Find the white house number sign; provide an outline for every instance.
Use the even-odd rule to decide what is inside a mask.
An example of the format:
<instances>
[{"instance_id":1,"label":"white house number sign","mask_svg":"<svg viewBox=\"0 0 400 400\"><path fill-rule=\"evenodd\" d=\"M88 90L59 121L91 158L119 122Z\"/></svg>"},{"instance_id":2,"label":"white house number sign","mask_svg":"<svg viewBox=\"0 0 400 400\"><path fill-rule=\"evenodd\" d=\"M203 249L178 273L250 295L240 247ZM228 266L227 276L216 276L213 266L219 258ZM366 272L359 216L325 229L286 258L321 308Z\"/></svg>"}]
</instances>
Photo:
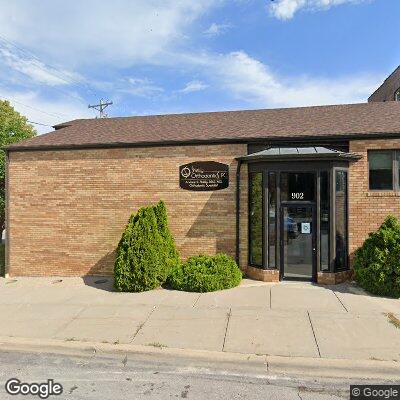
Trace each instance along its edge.
<instances>
[{"instance_id":1,"label":"white house number sign","mask_svg":"<svg viewBox=\"0 0 400 400\"><path fill-rule=\"evenodd\" d=\"M294 200L304 200L304 192L295 192L291 193L291 199Z\"/></svg>"}]
</instances>

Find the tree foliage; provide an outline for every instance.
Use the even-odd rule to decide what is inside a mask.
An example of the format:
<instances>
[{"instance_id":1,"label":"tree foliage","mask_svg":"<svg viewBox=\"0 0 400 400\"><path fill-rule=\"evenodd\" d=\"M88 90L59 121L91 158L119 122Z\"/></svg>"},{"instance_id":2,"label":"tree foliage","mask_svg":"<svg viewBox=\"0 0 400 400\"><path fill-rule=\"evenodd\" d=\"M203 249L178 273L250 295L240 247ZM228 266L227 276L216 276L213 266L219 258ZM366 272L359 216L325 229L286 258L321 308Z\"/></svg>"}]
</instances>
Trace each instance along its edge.
<instances>
[{"instance_id":1,"label":"tree foliage","mask_svg":"<svg viewBox=\"0 0 400 400\"><path fill-rule=\"evenodd\" d=\"M368 291L374 294L400 298L400 223L394 216L388 216L380 227L376 232L371 233L364 243L355 253L354 267L356 279L359 284Z\"/></svg>"},{"instance_id":2,"label":"tree foliage","mask_svg":"<svg viewBox=\"0 0 400 400\"><path fill-rule=\"evenodd\" d=\"M161 201L155 206L143 207L136 214L131 216L120 241L117 248L117 255L114 270L115 286L118 291L139 292L156 288L166 281L171 269L179 264L179 255L176 249L173 237L169 230L165 204Z\"/></svg>"},{"instance_id":3,"label":"tree foliage","mask_svg":"<svg viewBox=\"0 0 400 400\"><path fill-rule=\"evenodd\" d=\"M158 231L161 236L162 242L162 251L165 256L165 265L162 269L162 274L161 278L162 282L166 281L172 269L180 265L180 257L178 251L176 247L174 238L169 228L167 212L165 204L162 200L154 207L154 211L158 227Z\"/></svg>"},{"instance_id":4,"label":"tree foliage","mask_svg":"<svg viewBox=\"0 0 400 400\"><path fill-rule=\"evenodd\" d=\"M16 143L22 140L34 137L37 133L32 126L28 123L27 118L15 111L8 101L4 101L0 100L0 144L2 149L8 145ZM4 229L5 211L5 153L4 150L0 152L0 225L0 229Z\"/></svg>"}]
</instances>

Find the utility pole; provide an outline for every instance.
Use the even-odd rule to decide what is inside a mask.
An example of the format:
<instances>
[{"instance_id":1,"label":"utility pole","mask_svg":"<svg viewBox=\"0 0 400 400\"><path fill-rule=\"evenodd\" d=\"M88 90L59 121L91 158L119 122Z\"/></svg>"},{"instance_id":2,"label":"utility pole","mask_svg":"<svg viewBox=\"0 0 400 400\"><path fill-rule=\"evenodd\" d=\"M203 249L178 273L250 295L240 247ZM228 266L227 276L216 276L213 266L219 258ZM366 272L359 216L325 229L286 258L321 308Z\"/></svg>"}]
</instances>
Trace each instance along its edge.
<instances>
[{"instance_id":1,"label":"utility pole","mask_svg":"<svg viewBox=\"0 0 400 400\"><path fill-rule=\"evenodd\" d=\"M107 106L111 105L114 103L111 101L106 101L102 99L101 98L99 104L92 105L88 105L88 108L92 108L98 111L99 111L99 118L107 118L108 115L106 114L104 110L108 107ZM98 118L97 116L96 118Z\"/></svg>"}]
</instances>

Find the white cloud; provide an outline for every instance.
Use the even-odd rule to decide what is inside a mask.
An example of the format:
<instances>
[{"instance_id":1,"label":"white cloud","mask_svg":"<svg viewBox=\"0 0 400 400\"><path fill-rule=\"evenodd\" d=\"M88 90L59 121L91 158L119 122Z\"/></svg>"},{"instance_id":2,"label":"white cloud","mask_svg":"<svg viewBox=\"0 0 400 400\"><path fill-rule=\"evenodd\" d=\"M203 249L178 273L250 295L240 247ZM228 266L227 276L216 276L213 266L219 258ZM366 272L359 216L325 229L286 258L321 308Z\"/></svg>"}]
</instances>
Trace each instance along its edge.
<instances>
[{"instance_id":1,"label":"white cloud","mask_svg":"<svg viewBox=\"0 0 400 400\"><path fill-rule=\"evenodd\" d=\"M40 133L48 132L52 130L51 126L62 122L80 118L93 118L95 115L93 110L87 108L87 104L82 102L72 100L68 100L64 98L55 100L44 99L37 91L24 91L24 92L8 90L0 87L0 100L8 99L13 107L19 112L31 121L49 126L38 125L34 124L35 129Z\"/></svg>"},{"instance_id":2,"label":"white cloud","mask_svg":"<svg viewBox=\"0 0 400 400\"><path fill-rule=\"evenodd\" d=\"M375 76L363 75L334 78L300 77L283 78L274 73L263 63L251 57L243 51L207 58L204 62L208 63L208 69L217 80L216 84L228 91L237 99L245 101L255 107L286 107L333 104L364 102L382 80L382 76Z\"/></svg>"},{"instance_id":3,"label":"white cloud","mask_svg":"<svg viewBox=\"0 0 400 400\"><path fill-rule=\"evenodd\" d=\"M126 80L124 85L122 89L117 89L117 92L126 93L136 96L150 98L160 94L165 90L162 87L155 85L152 81L147 78L133 78L131 77Z\"/></svg>"},{"instance_id":4,"label":"white cloud","mask_svg":"<svg viewBox=\"0 0 400 400\"><path fill-rule=\"evenodd\" d=\"M6 66L10 67L12 72L11 73L19 72L31 79L32 83L44 84L49 86L70 85L73 81L78 82L82 79L80 75L76 73L73 73L63 69L55 69L42 63L41 61L19 54L18 50L13 49L0 43L0 56Z\"/></svg>"},{"instance_id":5,"label":"white cloud","mask_svg":"<svg viewBox=\"0 0 400 400\"><path fill-rule=\"evenodd\" d=\"M0 0L0 34L30 49L37 54L44 55L48 61L58 61L70 66L91 65L101 63L120 67L133 65L140 62L157 62L172 49L186 41L184 34L185 30L190 28L193 22L212 7L220 4L224 0L115 0L111 2L92 0L78 1L43 0L38 3L27 0L12 1Z\"/></svg>"},{"instance_id":6,"label":"white cloud","mask_svg":"<svg viewBox=\"0 0 400 400\"><path fill-rule=\"evenodd\" d=\"M226 32L231 26L230 24L222 24L212 23L203 33L205 36L212 37L218 36Z\"/></svg>"},{"instance_id":7,"label":"white cloud","mask_svg":"<svg viewBox=\"0 0 400 400\"><path fill-rule=\"evenodd\" d=\"M301 9L312 10L326 10L332 7L347 3L360 3L364 1L370 1L368 0L277 0L270 2L269 9L272 15L277 18L283 20L287 20L293 18L296 13Z\"/></svg>"},{"instance_id":8,"label":"white cloud","mask_svg":"<svg viewBox=\"0 0 400 400\"><path fill-rule=\"evenodd\" d=\"M185 94L200 91L205 90L208 86L208 85L198 80L195 80L188 82L184 88L179 91L180 93L184 93Z\"/></svg>"}]
</instances>

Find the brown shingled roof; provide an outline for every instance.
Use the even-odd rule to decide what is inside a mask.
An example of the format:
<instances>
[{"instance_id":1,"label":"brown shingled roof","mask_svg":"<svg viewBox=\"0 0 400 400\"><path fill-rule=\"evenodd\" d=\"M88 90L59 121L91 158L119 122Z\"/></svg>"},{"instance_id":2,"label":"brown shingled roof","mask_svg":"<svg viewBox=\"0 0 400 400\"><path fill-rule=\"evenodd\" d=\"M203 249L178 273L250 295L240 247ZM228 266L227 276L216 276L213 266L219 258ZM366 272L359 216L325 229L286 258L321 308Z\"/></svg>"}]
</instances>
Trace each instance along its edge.
<instances>
[{"instance_id":1,"label":"brown shingled roof","mask_svg":"<svg viewBox=\"0 0 400 400\"><path fill-rule=\"evenodd\" d=\"M263 139L306 138L325 138L388 134L400 134L400 102L379 102L357 104L277 109L202 113L125 117L102 119L85 119L73 121L56 126L57 130L7 147L11 150L50 148L140 145L207 142L249 141Z\"/></svg>"}]
</instances>

